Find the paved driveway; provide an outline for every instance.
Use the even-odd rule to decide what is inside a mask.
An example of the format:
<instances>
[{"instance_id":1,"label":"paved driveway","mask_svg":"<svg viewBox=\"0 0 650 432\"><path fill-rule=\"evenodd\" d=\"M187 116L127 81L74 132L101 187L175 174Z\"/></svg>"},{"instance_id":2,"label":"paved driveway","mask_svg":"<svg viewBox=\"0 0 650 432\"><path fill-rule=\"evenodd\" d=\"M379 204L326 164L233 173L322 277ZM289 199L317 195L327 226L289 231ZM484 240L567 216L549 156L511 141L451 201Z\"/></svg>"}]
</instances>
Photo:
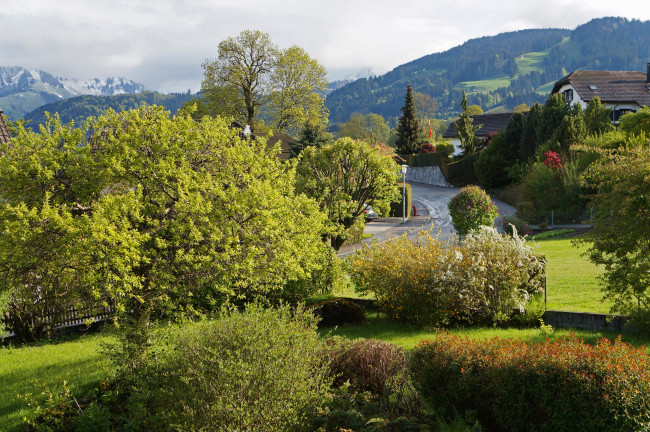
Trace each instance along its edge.
<instances>
[{"instance_id":1,"label":"paved driveway","mask_svg":"<svg viewBox=\"0 0 650 432\"><path fill-rule=\"evenodd\" d=\"M434 232L440 230L440 239L449 239L454 232L447 206L450 199L458 193L460 189L456 188L434 186L418 183L411 183L413 203L417 206L418 217L412 217L402 224L400 219L383 220L367 223L365 233L374 234L371 238L365 239L362 243L343 247L339 251L338 256L344 256L353 252L365 243L370 243L374 240L381 242L385 241L392 236L398 236L404 234L410 237L415 237L419 231L433 228ZM497 200L493 200L499 209L499 216L495 221L495 228L500 229L503 216L512 216L516 213L514 207Z\"/></svg>"}]
</instances>

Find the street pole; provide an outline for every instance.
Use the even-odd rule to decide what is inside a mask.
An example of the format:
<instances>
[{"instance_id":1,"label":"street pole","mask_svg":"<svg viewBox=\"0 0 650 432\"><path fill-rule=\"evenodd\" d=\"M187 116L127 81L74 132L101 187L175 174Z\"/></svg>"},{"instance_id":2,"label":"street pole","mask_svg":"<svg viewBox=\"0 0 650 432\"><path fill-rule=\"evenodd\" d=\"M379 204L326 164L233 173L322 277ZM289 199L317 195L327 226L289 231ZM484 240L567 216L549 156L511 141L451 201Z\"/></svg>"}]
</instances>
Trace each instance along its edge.
<instances>
[{"instance_id":1,"label":"street pole","mask_svg":"<svg viewBox=\"0 0 650 432\"><path fill-rule=\"evenodd\" d=\"M405 178L408 166L409 165L401 165L403 177L403 222L401 223L405 224L406 207L405 196L405 190L406 178Z\"/></svg>"}]
</instances>

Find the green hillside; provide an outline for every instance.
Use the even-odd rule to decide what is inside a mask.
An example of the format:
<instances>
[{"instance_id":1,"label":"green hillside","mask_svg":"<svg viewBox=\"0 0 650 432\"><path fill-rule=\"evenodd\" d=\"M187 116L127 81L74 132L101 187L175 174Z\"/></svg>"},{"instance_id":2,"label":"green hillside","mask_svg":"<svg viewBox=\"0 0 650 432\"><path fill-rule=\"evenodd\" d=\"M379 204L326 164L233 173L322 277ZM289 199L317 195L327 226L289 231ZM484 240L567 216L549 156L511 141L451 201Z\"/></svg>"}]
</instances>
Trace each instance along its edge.
<instances>
[{"instance_id":1,"label":"green hillside","mask_svg":"<svg viewBox=\"0 0 650 432\"><path fill-rule=\"evenodd\" d=\"M330 93L326 102L332 123L346 122L352 113L378 113L390 120L399 117L407 85L411 85L415 91L426 94L436 99L439 110L437 117L445 119L458 114L463 89L468 93L469 104L478 104L485 111L502 106L510 109L522 103L531 104L545 100L556 81L576 69L607 70L645 70L645 65L650 59L650 21L629 20L622 18L599 18L573 29L546 29L524 30L475 39L444 52L429 55L400 66L381 76L356 80Z\"/></svg>"},{"instance_id":2,"label":"green hillside","mask_svg":"<svg viewBox=\"0 0 650 432\"><path fill-rule=\"evenodd\" d=\"M146 91L141 93L106 96L78 96L42 106L26 115L24 119L30 121L29 126L36 129L38 124L44 124L46 120L46 112L51 114L58 113L63 123L73 121L78 125L83 124L88 117L100 115L109 109L121 111L137 108L143 104L163 106L174 114L181 108L184 103L197 96L190 93L178 94L165 94Z\"/></svg>"}]
</instances>

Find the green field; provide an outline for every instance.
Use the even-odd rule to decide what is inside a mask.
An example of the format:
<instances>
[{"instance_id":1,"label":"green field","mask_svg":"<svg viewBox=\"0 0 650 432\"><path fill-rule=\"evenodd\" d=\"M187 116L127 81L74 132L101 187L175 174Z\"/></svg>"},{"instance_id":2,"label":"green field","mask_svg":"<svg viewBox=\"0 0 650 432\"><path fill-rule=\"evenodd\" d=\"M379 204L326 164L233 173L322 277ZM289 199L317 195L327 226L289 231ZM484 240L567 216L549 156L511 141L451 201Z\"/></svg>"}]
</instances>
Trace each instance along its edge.
<instances>
[{"instance_id":1,"label":"green field","mask_svg":"<svg viewBox=\"0 0 650 432\"><path fill-rule=\"evenodd\" d=\"M412 327L406 324L390 321L379 314L373 314L369 316L370 325L364 326L351 326L341 327L331 330L323 330L322 334L327 334L355 339L362 338L374 338L388 341L409 350L414 347L422 340L434 338L437 332L433 329L423 329ZM466 336L473 339L486 339L494 337L531 340L535 342L543 342L547 337L540 334L538 329L527 329L484 327L460 327L458 328L444 329L449 333ZM597 339L604 338L612 340L620 335L614 332L560 329L555 329L549 337L550 341L566 335L574 334L588 343L595 343ZM650 346L650 339L632 334L623 334L622 340L636 346Z\"/></svg>"},{"instance_id":2,"label":"green field","mask_svg":"<svg viewBox=\"0 0 650 432\"><path fill-rule=\"evenodd\" d=\"M512 79L507 75L500 76L489 79L477 81L468 81L459 83L454 86L455 88L465 90L469 92L482 91L492 91L502 87L508 87Z\"/></svg>"},{"instance_id":3,"label":"green field","mask_svg":"<svg viewBox=\"0 0 650 432\"><path fill-rule=\"evenodd\" d=\"M604 313L608 313L611 305L610 301L602 301L602 295L597 276L602 273L602 268L590 262L587 257L582 255L586 250L585 246L578 247L573 245L571 239L550 239L537 242L539 246L539 251L545 255L547 260L547 309L570 311Z\"/></svg>"},{"instance_id":4,"label":"green field","mask_svg":"<svg viewBox=\"0 0 650 432\"><path fill-rule=\"evenodd\" d=\"M517 58L516 62L519 74L524 75L529 73L533 71L540 71L544 69L543 61L546 56L548 56L548 52L533 52L527 53L522 56Z\"/></svg>"}]
</instances>

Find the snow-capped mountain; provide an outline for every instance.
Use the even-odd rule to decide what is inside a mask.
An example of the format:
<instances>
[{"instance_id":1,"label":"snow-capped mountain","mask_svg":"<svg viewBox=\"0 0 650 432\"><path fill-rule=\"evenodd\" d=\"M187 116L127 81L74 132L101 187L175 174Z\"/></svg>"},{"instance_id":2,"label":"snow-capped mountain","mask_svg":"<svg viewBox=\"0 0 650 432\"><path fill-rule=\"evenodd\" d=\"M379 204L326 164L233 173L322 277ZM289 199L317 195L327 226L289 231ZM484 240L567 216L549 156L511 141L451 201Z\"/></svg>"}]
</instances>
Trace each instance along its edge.
<instances>
[{"instance_id":1,"label":"snow-capped mountain","mask_svg":"<svg viewBox=\"0 0 650 432\"><path fill-rule=\"evenodd\" d=\"M21 117L42 105L62 99L83 95L107 96L125 93L138 93L145 90L141 84L124 78L115 78L83 80L78 80L59 77L40 70L30 70L20 67L0 67L0 109L13 120Z\"/></svg>"}]
</instances>

